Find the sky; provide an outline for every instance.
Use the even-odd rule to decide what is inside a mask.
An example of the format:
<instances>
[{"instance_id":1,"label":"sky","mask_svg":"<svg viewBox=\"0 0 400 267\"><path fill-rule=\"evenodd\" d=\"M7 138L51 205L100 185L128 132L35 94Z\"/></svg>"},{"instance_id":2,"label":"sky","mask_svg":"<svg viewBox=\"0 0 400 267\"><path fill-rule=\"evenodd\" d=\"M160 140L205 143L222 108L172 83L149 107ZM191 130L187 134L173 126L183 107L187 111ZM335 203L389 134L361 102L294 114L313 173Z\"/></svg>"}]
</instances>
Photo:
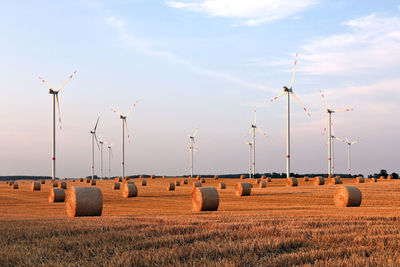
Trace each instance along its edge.
<instances>
[{"instance_id":1,"label":"sky","mask_svg":"<svg viewBox=\"0 0 400 267\"><path fill-rule=\"evenodd\" d=\"M42 77L55 88L60 87L74 70L78 72L59 94L62 126L57 125L56 139L57 177L82 177L90 174L91 140L90 132L99 116L98 137L112 144L111 176L121 175L121 121L111 108L125 114L137 100L137 105L127 119L131 140L126 142L126 174L180 175L189 173L189 140L186 135L191 134L198 128L193 172L200 174L246 173L248 169L248 133L257 105L257 126L268 135L256 135L256 172L286 172L286 100L284 96L273 102L269 100L281 93L284 85L289 87L296 53L298 58L293 90L310 112L309 118L295 99L291 100L291 147L292 173L327 173L328 165L327 135L323 133L327 117L325 104L320 93L322 89L333 109L353 108L353 111L333 114L334 135L360 141L351 147L352 173L367 175L385 169L389 172L400 172L399 120L397 116L400 112L400 1L320 0L124 0L30 1L2 1L0 12L0 141L0 175L51 175L52 102L47 88L37 77ZM335 173L347 173L347 146L343 142L334 141ZM95 173L99 175L100 151L95 149ZM107 168L107 151L104 149L104 175Z\"/></svg>"}]
</instances>

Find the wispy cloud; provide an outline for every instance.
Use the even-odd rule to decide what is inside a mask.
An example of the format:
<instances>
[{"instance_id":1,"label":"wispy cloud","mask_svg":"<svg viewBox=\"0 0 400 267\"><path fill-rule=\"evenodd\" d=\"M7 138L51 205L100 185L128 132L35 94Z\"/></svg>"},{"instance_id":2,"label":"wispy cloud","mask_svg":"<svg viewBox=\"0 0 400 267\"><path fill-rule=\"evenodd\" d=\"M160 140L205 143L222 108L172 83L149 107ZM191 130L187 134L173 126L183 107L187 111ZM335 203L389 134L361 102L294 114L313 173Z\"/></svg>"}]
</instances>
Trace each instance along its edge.
<instances>
[{"instance_id":1,"label":"wispy cloud","mask_svg":"<svg viewBox=\"0 0 400 267\"><path fill-rule=\"evenodd\" d=\"M192 1L166 1L166 4L174 8L192 11L215 17L221 17L239 19L240 21L239 25L253 26L262 24L271 21L286 18L292 16L317 3L319 0L249 0L245 1L241 0L206 0L196 1L190 0Z\"/></svg>"}]
</instances>

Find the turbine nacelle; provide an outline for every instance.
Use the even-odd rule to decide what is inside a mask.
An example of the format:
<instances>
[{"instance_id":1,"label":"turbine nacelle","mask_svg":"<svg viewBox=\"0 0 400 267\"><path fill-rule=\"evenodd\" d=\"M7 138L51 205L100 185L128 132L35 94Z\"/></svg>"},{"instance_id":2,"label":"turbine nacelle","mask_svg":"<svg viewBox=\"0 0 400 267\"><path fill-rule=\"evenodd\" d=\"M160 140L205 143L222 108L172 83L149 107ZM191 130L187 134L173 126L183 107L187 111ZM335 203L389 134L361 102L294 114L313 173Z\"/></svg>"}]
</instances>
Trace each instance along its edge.
<instances>
[{"instance_id":1,"label":"turbine nacelle","mask_svg":"<svg viewBox=\"0 0 400 267\"><path fill-rule=\"evenodd\" d=\"M292 88L288 88L287 86L284 86L283 89L284 92L288 92L289 93L293 92Z\"/></svg>"},{"instance_id":2,"label":"turbine nacelle","mask_svg":"<svg viewBox=\"0 0 400 267\"><path fill-rule=\"evenodd\" d=\"M52 94L57 95L59 91L51 89L49 89L49 94Z\"/></svg>"}]
</instances>

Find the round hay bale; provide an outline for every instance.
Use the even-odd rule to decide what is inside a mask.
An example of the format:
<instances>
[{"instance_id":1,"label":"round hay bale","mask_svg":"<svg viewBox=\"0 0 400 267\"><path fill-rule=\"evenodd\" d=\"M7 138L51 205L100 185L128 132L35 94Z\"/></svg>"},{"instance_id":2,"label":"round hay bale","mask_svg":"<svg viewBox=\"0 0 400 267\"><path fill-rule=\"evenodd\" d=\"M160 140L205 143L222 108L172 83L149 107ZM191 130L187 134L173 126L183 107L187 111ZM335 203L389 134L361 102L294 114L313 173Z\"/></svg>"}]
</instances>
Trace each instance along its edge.
<instances>
[{"instance_id":1,"label":"round hay bale","mask_svg":"<svg viewBox=\"0 0 400 267\"><path fill-rule=\"evenodd\" d=\"M58 181L52 181L53 188L54 187L58 187Z\"/></svg>"},{"instance_id":2,"label":"round hay bale","mask_svg":"<svg viewBox=\"0 0 400 267\"><path fill-rule=\"evenodd\" d=\"M155 179L157 177L155 175L151 175L151 179Z\"/></svg>"},{"instance_id":3,"label":"round hay bale","mask_svg":"<svg viewBox=\"0 0 400 267\"><path fill-rule=\"evenodd\" d=\"M18 183L14 182L12 185L12 189L15 190L19 188Z\"/></svg>"},{"instance_id":4,"label":"round hay bale","mask_svg":"<svg viewBox=\"0 0 400 267\"><path fill-rule=\"evenodd\" d=\"M357 187L347 186L342 186L335 191L334 196L334 202L335 206L340 207L357 207L361 205L362 200L362 196L361 192Z\"/></svg>"},{"instance_id":5,"label":"round hay bale","mask_svg":"<svg viewBox=\"0 0 400 267\"><path fill-rule=\"evenodd\" d=\"M369 179L371 183L376 183L377 182L377 178L373 177Z\"/></svg>"},{"instance_id":6,"label":"round hay bale","mask_svg":"<svg viewBox=\"0 0 400 267\"><path fill-rule=\"evenodd\" d=\"M302 179L306 182L309 181L309 177L306 176Z\"/></svg>"},{"instance_id":7,"label":"round hay bale","mask_svg":"<svg viewBox=\"0 0 400 267\"><path fill-rule=\"evenodd\" d=\"M88 183L92 182L91 181L91 179L89 178L85 178L85 182Z\"/></svg>"},{"instance_id":8,"label":"round hay bale","mask_svg":"<svg viewBox=\"0 0 400 267\"><path fill-rule=\"evenodd\" d=\"M391 174L390 176L389 174L387 177L387 180L391 180L392 178Z\"/></svg>"},{"instance_id":9,"label":"round hay bale","mask_svg":"<svg viewBox=\"0 0 400 267\"><path fill-rule=\"evenodd\" d=\"M379 180L384 180L386 178L384 176L380 176Z\"/></svg>"},{"instance_id":10,"label":"round hay bale","mask_svg":"<svg viewBox=\"0 0 400 267\"><path fill-rule=\"evenodd\" d=\"M130 182L124 184L122 195L123 193L123 197L128 198L133 197L137 197L138 191L138 190L135 184L133 183L128 183Z\"/></svg>"},{"instance_id":11,"label":"round hay bale","mask_svg":"<svg viewBox=\"0 0 400 267\"><path fill-rule=\"evenodd\" d=\"M127 181L131 179L127 176L125 176L124 180Z\"/></svg>"},{"instance_id":12,"label":"round hay bale","mask_svg":"<svg viewBox=\"0 0 400 267\"><path fill-rule=\"evenodd\" d=\"M235 192L236 196L246 196L251 194L251 192L252 184L245 182L240 182L235 185Z\"/></svg>"},{"instance_id":13,"label":"round hay bale","mask_svg":"<svg viewBox=\"0 0 400 267\"><path fill-rule=\"evenodd\" d=\"M167 185L167 190L170 191L174 191L175 189L175 184L172 182L168 182Z\"/></svg>"},{"instance_id":14,"label":"round hay bale","mask_svg":"<svg viewBox=\"0 0 400 267\"><path fill-rule=\"evenodd\" d=\"M202 177L198 175L196 178L198 180L202 179L200 178Z\"/></svg>"},{"instance_id":15,"label":"round hay bale","mask_svg":"<svg viewBox=\"0 0 400 267\"><path fill-rule=\"evenodd\" d=\"M96 185L96 180L94 179L92 179L90 183L90 185L93 185L91 186Z\"/></svg>"},{"instance_id":16,"label":"round hay bale","mask_svg":"<svg viewBox=\"0 0 400 267\"><path fill-rule=\"evenodd\" d=\"M260 181L262 180L258 179L254 179L254 184L260 184Z\"/></svg>"},{"instance_id":17,"label":"round hay bale","mask_svg":"<svg viewBox=\"0 0 400 267\"><path fill-rule=\"evenodd\" d=\"M9 186L13 186L11 185L15 182L13 181L9 181L8 184Z\"/></svg>"},{"instance_id":18,"label":"round hay bale","mask_svg":"<svg viewBox=\"0 0 400 267\"><path fill-rule=\"evenodd\" d=\"M142 186L147 186L147 180L142 180L141 183Z\"/></svg>"},{"instance_id":19,"label":"round hay bale","mask_svg":"<svg viewBox=\"0 0 400 267\"><path fill-rule=\"evenodd\" d=\"M102 212L103 204L103 197L102 193L100 189L95 187L77 187L73 186L68 192L66 203L66 211L68 217L89 216L101 216Z\"/></svg>"},{"instance_id":20,"label":"round hay bale","mask_svg":"<svg viewBox=\"0 0 400 267\"><path fill-rule=\"evenodd\" d=\"M64 202L65 198L65 193L64 189L60 188L51 188L48 195L48 200L50 203L59 202Z\"/></svg>"},{"instance_id":21,"label":"round hay bale","mask_svg":"<svg viewBox=\"0 0 400 267\"><path fill-rule=\"evenodd\" d=\"M324 177L320 176L316 176L318 177L314 177L313 184L313 185L317 186L326 184L325 183L325 181Z\"/></svg>"},{"instance_id":22,"label":"round hay bale","mask_svg":"<svg viewBox=\"0 0 400 267\"><path fill-rule=\"evenodd\" d=\"M267 176L263 175L262 174L261 179L265 180L267 178L265 177Z\"/></svg>"},{"instance_id":23,"label":"round hay bale","mask_svg":"<svg viewBox=\"0 0 400 267\"><path fill-rule=\"evenodd\" d=\"M265 181L261 181L259 184L259 188L266 188L266 182Z\"/></svg>"},{"instance_id":24,"label":"round hay bale","mask_svg":"<svg viewBox=\"0 0 400 267\"><path fill-rule=\"evenodd\" d=\"M58 187L63 189L67 189L67 183L65 181L61 181L58 185Z\"/></svg>"},{"instance_id":25,"label":"round hay bale","mask_svg":"<svg viewBox=\"0 0 400 267\"><path fill-rule=\"evenodd\" d=\"M218 174L217 176L216 174L214 177L214 180L218 180L219 178Z\"/></svg>"},{"instance_id":26,"label":"round hay bale","mask_svg":"<svg viewBox=\"0 0 400 267\"><path fill-rule=\"evenodd\" d=\"M162 179L165 179L167 177L163 176L162 175Z\"/></svg>"},{"instance_id":27,"label":"round hay bale","mask_svg":"<svg viewBox=\"0 0 400 267\"><path fill-rule=\"evenodd\" d=\"M271 177L268 177L267 180L267 182L272 182L272 181Z\"/></svg>"},{"instance_id":28,"label":"round hay bale","mask_svg":"<svg viewBox=\"0 0 400 267\"><path fill-rule=\"evenodd\" d=\"M294 177L290 177L286 179L286 186L289 187L298 186L298 182L296 178Z\"/></svg>"},{"instance_id":29,"label":"round hay bale","mask_svg":"<svg viewBox=\"0 0 400 267\"><path fill-rule=\"evenodd\" d=\"M329 183L332 184L341 184L343 183L340 177L332 177L334 178L330 178Z\"/></svg>"},{"instance_id":30,"label":"round hay bale","mask_svg":"<svg viewBox=\"0 0 400 267\"><path fill-rule=\"evenodd\" d=\"M84 179L83 178L79 178L79 182L83 182Z\"/></svg>"},{"instance_id":31,"label":"round hay bale","mask_svg":"<svg viewBox=\"0 0 400 267\"><path fill-rule=\"evenodd\" d=\"M202 187L202 184L199 182L193 182L192 188L194 189L194 188L198 187Z\"/></svg>"},{"instance_id":32,"label":"round hay bale","mask_svg":"<svg viewBox=\"0 0 400 267\"><path fill-rule=\"evenodd\" d=\"M41 183L38 181L33 181L31 185L31 190L34 191L40 191L41 189Z\"/></svg>"},{"instance_id":33,"label":"round hay bale","mask_svg":"<svg viewBox=\"0 0 400 267\"><path fill-rule=\"evenodd\" d=\"M112 189L115 190L119 190L120 188L120 183L118 182L114 182L112 186Z\"/></svg>"},{"instance_id":34,"label":"round hay bale","mask_svg":"<svg viewBox=\"0 0 400 267\"><path fill-rule=\"evenodd\" d=\"M240 179L243 179L241 180L246 179L245 175L241 174L243 175L240 175Z\"/></svg>"},{"instance_id":35,"label":"round hay bale","mask_svg":"<svg viewBox=\"0 0 400 267\"><path fill-rule=\"evenodd\" d=\"M364 177L356 177L355 182L356 183L364 183Z\"/></svg>"},{"instance_id":36,"label":"round hay bale","mask_svg":"<svg viewBox=\"0 0 400 267\"><path fill-rule=\"evenodd\" d=\"M218 184L218 189L221 190L226 189L226 184L222 182Z\"/></svg>"},{"instance_id":37,"label":"round hay bale","mask_svg":"<svg viewBox=\"0 0 400 267\"><path fill-rule=\"evenodd\" d=\"M183 179L182 184L187 184L188 182L188 180L187 179Z\"/></svg>"},{"instance_id":38,"label":"round hay bale","mask_svg":"<svg viewBox=\"0 0 400 267\"><path fill-rule=\"evenodd\" d=\"M205 178L202 178L201 181L201 183L205 183L206 182Z\"/></svg>"},{"instance_id":39,"label":"round hay bale","mask_svg":"<svg viewBox=\"0 0 400 267\"><path fill-rule=\"evenodd\" d=\"M40 182L41 184L45 184L45 180L41 180Z\"/></svg>"},{"instance_id":40,"label":"round hay bale","mask_svg":"<svg viewBox=\"0 0 400 267\"><path fill-rule=\"evenodd\" d=\"M122 182L122 177L116 177L115 180L117 182Z\"/></svg>"},{"instance_id":41,"label":"round hay bale","mask_svg":"<svg viewBox=\"0 0 400 267\"><path fill-rule=\"evenodd\" d=\"M192 207L193 211L214 211L218 209L219 204L219 200L218 191L213 187L196 187L192 192L191 197L192 203Z\"/></svg>"},{"instance_id":42,"label":"round hay bale","mask_svg":"<svg viewBox=\"0 0 400 267\"><path fill-rule=\"evenodd\" d=\"M180 181L178 180L175 181L175 186L180 186Z\"/></svg>"}]
</instances>

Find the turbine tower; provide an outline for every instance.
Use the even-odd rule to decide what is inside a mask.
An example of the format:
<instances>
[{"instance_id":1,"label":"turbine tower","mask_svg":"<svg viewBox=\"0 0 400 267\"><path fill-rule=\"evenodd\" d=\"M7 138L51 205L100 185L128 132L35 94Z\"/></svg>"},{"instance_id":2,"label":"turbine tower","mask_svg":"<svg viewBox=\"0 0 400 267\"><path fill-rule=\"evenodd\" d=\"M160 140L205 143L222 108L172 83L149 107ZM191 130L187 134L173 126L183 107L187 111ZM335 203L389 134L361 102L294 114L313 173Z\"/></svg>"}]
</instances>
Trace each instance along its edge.
<instances>
[{"instance_id":1,"label":"turbine tower","mask_svg":"<svg viewBox=\"0 0 400 267\"><path fill-rule=\"evenodd\" d=\"M252 172L252 153L253 147L252 149L253 145L252 142L245 142L245 144L249 146L249 178L251 178Z\"/></svg>"},{"instance_id":2,"label":"turbine tower","mask_svg":"<svg viewBox=\"0 0 400 267\"><path fill-rule=\"evenodd\" d=\"M125 148L125 143L124 139L125 139L124 135L125 133L125 129L123 128L126 128L128 139L130 142L130 137L127 125L126 119L135 107L137 105L138 101L136 101L136 102L128 111L125 115L122 114L118 112L114 109L111 110L118 115L122 121L122 178L125 178L125 153L124 153L125 151L124 146Z\"/></svg>"},{"instance_id":3,"label":"turbine tower","mask_svg":"<svg viewBox=\"0 0 400 267\"><path fill-rule=\"evenodd\" d=\"M96 140L97 145L100 150L98 139L97 141L97 139L96 132L100 116L98 118L95 125L94 129L90 131L92 141L91 142L91 175L93 180L94 178L94 141Z\"/></svg>"},{"instance_id":4,"label":"turbine tower","mask_svg":"<svg viewBox=\"0 0 400 267\"><path fill-rule=\"evenodd\" d=\"M294 92L292 88L295 76L298 55L296 52L296 57L295 59L291 82L289 88L286 86L283 87L283 92L278 96L272 99L271 98L271 102L286 94L287 96L287 149L286 162L287 164L286 169L286 174L288 179L290 176L290 95L292 95L296 101L297 101L307 114L310 118L310 114L301 102Z\"/></svg>"},{"instance_id":5,"label":"turbine tower","mask_svg":"<svg viewBox=\"0 0 400 267\"><path fill-rule=\"evenodd\" d=\"M256 141L256 130L265 136L268 136L263 131L256 126L256 105L254 108L254 121L249 130L248 134L250 134L251 131L253 136L252 143L252 150L253 156L252 165L253 179L255 176L255 163L256 155L255 150L256 152L256 145L255 147ZM250 176L249 178L251 178Z\"/></svg>"},{"instance_id":6,"label":"turbine tower","mask_svg":"<svg viewBox=\"0 0 400 267\"><path fill-rule=\"evenodd\" d=\"M342 112L351 111L355 109L334 110L331 108L327 100L325 95L320 90L321 95L325 102L327 108L326 112L328 113L328 117L327 121L328 127L328 176L329 180L332 177L333 173L333 152L332 141L335 137L332 132L332 119L331 117L333 113L338 113ZM325 126L324 131L325 132L326 131L326 127Z\"/></svg>"},{"instance_id":7,"label":"turbine tower","mask_svg":"<svg viewBox=\"0 0 400 267\"><path fill-rule=\"evenodd\" d=\"M190 176L192 179L193 175L193 154L194 150L195 138L198 133L199 129L199 126L195 131L193 135L187 135L188 138L189 136L190 144Z\"/></svg>"},{"instance_id":8,"label":"turbine tower","mask_svg":"<svg viewBox=\"0 0 400 267\"><path fill-rule=\"evenodd\" d=\"M108 176L109 180L111 177L110 172L111 174L111 169L110 165L112 152L112 145L108 143L107 142L108 156Z\"/></svg>"},{"instance_id":9,"label":"turbine tower","mask_svg":"<svg viewBox=\"0 0 400 267\"><path fill-rule=\"evenodd\" d=\"M100 146L100 178L102 181L103 177L103 146L104 142L101 137L99 142Z\"/></svg>"},{"instance_id":10,"label":"turbine tower","mask_svg":"<svg viewBox=\"0 0 400 267\"><path fill-rule=\"evenodd\" d=\"M351 145L355 144L359 142L358 140L354 141L348 141L350 140L346 137L344 137L344 140L340 138L337 137L335 138L345 143L346 145L347 143L348 149L347 153L348 155L348 174L351 175Z\"/></svg>"},{"instance_id":11,"label":"turbine tower","mask_svg":"<svg viewBox=\"0 0 400 267\"><path fill-rule=\"evenodd\" d=\"M78 71L74 71L68 78L61 87L57 90L55 90L53 86L49 85L43 78L39 77L39 78L49 89L49 94L53 95L52 104L53 108L52 113L52 162L52 180L55 180L56 176L56 121L55 116L56 118L55 109L56 111L56 106L57 104L58 117L60 125L60 130L61 128L61 120L59 103L58 94L66 85L72 78L76 73Z\"/></svg>"}]
</instances>

